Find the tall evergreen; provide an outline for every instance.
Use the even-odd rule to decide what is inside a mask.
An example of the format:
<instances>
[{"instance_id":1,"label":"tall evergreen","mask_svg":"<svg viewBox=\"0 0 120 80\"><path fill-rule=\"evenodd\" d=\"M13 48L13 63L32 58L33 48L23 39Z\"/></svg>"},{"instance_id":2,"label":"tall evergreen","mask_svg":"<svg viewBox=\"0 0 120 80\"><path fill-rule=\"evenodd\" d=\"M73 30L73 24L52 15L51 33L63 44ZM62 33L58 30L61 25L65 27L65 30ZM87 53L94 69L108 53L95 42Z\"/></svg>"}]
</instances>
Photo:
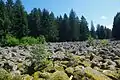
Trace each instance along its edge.
<instances>
[{"instance_id":1,"label":"tall evergreen","mask_svg":"<svg viewBox=\"0 0 120 80\"><path fill-rule=\"evenodd\" d=\"M106 29L106 39L108 39L112 38L112 33L111 29L107 28Z\"/></svg>"},{"instance_id":2,"label":"tall evergreen","mask_svg":"<svg viewBox=\"0 0 120 80\"><path fill-rule=\"evenodd\" d=\"M49 16L50 16L50 21L49 19L50 24L49 29L49 41L57 41L58 39L59 31L58 33L58 28L57 24L56 19L53 12L51 12Z\"/></svg>"},{"instance_id":3,"label":"tall evergreen","mask_svg":"<svg viewBox=\"0 0 120 80\"><path fill-rule=\"evenodd\" d=\"M92 20L91 22L91 31L90 31L91 33L91 37L96 38L96 35L95 28Z\"/></svg>"},{"instance_id":4,"label":"tall evergreen","mask_svg":"<svg viewBox=\"0 0 120 80\"><path fill-rule=\"evenodd\" d=\"M96 29L97 39L101 38L100 37L100 24L97 24L97 31Z\"/></svg>"},{"instance_id":5,"label":"tall evergreen","mask_svg":"<svg viewBox=\"0 0 120 80\"><path fill-rule=\"evenodd\" d=\"M98 23L96 33L97 33L98 39L106 39L107 35L106 31L106 27L102 26L104 25L99 25Z\"/></svg>"},{"instance_id":6,"label":"tall evergreen","mask_svg":"<svg viewBox=\"0 0 120 80\"><path fill-rule=\"evenodd\" d=\"M72 42L73 41L74 41L78 39L77 32L78 32L77 29L78 31L78 26L76 26L76 14L73 10L73 8L70 12L69 19L69 24L71 28L71 32L70 33Z\"/></svg>"},{"instance_id":7,"label":"tall evergreen","mask_svg":"<svg viewBox=\"0 0 120 80\"><path fill-rule=\"evenodd\" d=\"M15 17L14 21L15 25L13 28L13 35L17 37L18 38L20 38L28 35L28 30L29 32L28 28L28 24L26 12L25 13L24 8L20 0L16 0L15 4L14 5Z\"/></svg>"},{"instance_id":8,"label":"tall evergreen","mask_svg":"<svg viewBox=\"0 0 120 80\"><path fill-rule=\"evenodd\" d=\"M69 41L71 37L70 36L70 32L69 19L67 15L68 14L64 14L64 15L60 28L60 41Z\"/></svg>"},{"instance_id":9,"label":"tall evergreen","mask_svg":"<svg viewBox=\"0 0 120 80\"><path fill-rule=\"evenodd\" d=\"M59 40L59 41L63 41L63 37L62 39L63 34L62 31L63 31L62 22L63 20L61 14L59 18L58 15L56 20L58 28L58 32L59 36L58 34Z\"/></svg>"},{"instance_id":10,"label":"tall evergreen","mask_svg":"<svg viewBox=\"0 0 120 80\"><path fill-rule=\"evenodd\" d=\"M7 24L8 28L8 31L11 35L12 29L14 26L14 13L15 15L13 7L14 5L13 0L7 0L6 3L6 14L7 20L8 26Z\"/></svg>"},{"instance_id":11,"label":"tall evergreen","mask_svg":"<svg viewBox=\"0 0 120 80\"><path fill-rule=\"evenodd\" d=\"M120 40L120 33L119 35L120 29L120 11L119 14L118 12L114 18L113 26L112 33L112 37L116 39Z\"/></svg>"},{"instance_id":12,"label":"tall evergreen","mask_svg":"<svg viewBox=\"0 0 120 80\"><path fill-rule=\"evenodd\" d=\"M32 36L36 37L40 36L40 32L41 24L41 10L36 8L34 8L31 12L28 17L28 24L30 32L29 35Z\"/></svg>"},{"instance_id":13,"label":"tall evergreen","mask_svg":"<svg viewBox=\"0 0 120 80\"><path fill-rule=\"evenodd\" d=\"M84 16L81 17L80 26L80 40L82 40L83 41L88 39L89 35L89 31L88 24Z\"/></svg>"},{"instance_id":14,"label":"tall evergreen","mask_svg":"<svg viewBox=\"0 0 120 80\"><path fill-rule=\"evenodd\" d=\"M6 14L5 10L6 11L5 9L5 5L3 1L4 0L0 0L0 42L3 42L5 39L6 34L6 30L7 30L5 25L6 21L5 22L6 16L5 12Z\"/></svg>"}]
</instances>

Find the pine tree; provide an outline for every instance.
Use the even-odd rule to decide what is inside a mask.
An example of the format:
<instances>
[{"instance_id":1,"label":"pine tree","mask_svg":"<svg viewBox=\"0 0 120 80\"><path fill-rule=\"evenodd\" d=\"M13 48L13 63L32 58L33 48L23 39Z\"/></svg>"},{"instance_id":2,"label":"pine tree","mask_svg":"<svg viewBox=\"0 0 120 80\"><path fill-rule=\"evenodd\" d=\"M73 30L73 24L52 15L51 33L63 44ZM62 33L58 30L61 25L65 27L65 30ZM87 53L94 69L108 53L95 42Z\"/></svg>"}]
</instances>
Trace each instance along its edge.
<instances>
[{"instance_id":1,"label":"pine tree","mask_svg":"<svg viewBox=\"0 0 120 80\"><path fill-rule=\"evenodd\" d=\"M88 24L84 16L81 17L80 26L80 40L83 41L88 39L89 35L89 31Z\"/></svg>"},{"instance_id":2,"label":"pine tree","mask_svg":"<svg viewBox=\"0 0 120 80\"><path fill-rule=\"evenodd\" d=\"M91 23L91 32L90 30L91 34L91 38L92 36L95 40L96 36L95 28L92 20Z\"/></svg>"},{"instance_id":3,"label":"pine tree","mask_svg":"<svg viewBox=\"0 0 120 80\"><path fill-rule=\"evenodd\" d=\"M21 38L28 35L28 30L29 32L28 27L27 15L26 12L25 13L24 8L20 0L16 0L15 4L14 5L15 19L14 18L15 27L14 25L12 34L18 38Z\"/></svg>"}]
</instances>

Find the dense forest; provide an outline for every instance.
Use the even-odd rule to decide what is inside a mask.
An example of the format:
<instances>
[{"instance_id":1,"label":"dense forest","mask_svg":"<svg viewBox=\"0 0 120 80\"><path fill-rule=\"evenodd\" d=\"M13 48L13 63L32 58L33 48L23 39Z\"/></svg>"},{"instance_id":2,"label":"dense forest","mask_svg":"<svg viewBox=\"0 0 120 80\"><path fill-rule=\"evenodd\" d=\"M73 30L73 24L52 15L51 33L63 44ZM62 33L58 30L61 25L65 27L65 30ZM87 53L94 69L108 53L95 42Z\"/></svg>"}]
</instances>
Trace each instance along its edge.
<instances>
[{"instance_id":1,"label":"dense forest","mask_svg":"<svg viewBox=\"0 0 120 80\"><path fill-rule=\"evenodd\" d=\"M4 41L6 37L6 35L11 35L19 39L20 39L23 37L28 36L35 37L35 38L40 36L43 35L46 39L46 41L54 42L57 41L82 41L87 40L89 36L90 36L96 39L108 39L112 37L112 33L113 35L113 37L117 39L120 39L120 35L118 33L120 29L119 30L120 20L120 13L117 14L114 19L113 30L113 32L108 28L105 26L99 24L96 26L95 27L93 21L91 21L91 28L89 28L88 23L85 17L83 15L79 20L79 17L78 17L73 9L72 8L69 15L68 15L65 13L62 17L61 15L56 17L55 17L53 12L49 12L49 11L45 9L41 10L40 8L35 8L29 13L28 14L26 10L25 12L24 6L23 6L21 1L20 0L16 0L14 3L13 0L8 0L5 2L2 0L0 0L0 42Z\"/></svg>"}]
</instances>

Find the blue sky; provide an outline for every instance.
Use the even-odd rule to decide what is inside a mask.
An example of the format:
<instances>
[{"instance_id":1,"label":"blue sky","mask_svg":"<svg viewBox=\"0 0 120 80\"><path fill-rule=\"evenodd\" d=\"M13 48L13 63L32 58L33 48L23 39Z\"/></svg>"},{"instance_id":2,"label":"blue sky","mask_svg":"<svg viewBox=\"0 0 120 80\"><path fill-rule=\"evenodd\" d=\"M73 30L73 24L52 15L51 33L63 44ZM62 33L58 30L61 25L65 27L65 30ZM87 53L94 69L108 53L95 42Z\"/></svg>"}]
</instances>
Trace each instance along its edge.
<instances>
[{"instance_id":1,"label":"blue sky","mask_svg":"<svg viewBox=\"0 0 120 80\"><path fill-rule=\"evenodd\" d=\"M25 10L27 10L29 12L34 8L41 8L41 9L45 8L49 10L49 11L53 11L56 17L57 16L61 14L62 16L65 13L69 14L70 10L73 9L74 9L74 10L79 17L83 16L81 15L85 16L85 17L87 20L90 26L91 19L92 20L93 20L95 27L97 23L104 25L105 25L110 28L112 28L113 20L113 19L116 14L116 13L120 11L120 0L22 0L23 6L24 4Z\"/></svg>"}]
</instances>

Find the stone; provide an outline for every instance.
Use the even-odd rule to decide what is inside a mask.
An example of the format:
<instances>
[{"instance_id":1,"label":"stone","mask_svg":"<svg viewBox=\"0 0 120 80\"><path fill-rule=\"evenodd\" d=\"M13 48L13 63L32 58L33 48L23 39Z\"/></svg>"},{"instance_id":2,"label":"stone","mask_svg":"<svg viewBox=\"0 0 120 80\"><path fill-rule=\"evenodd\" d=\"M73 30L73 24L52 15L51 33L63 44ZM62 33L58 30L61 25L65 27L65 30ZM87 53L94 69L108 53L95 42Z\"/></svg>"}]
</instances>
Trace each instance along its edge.
<instances>
[{"instance_id":1,"label":"stone","mask_svg":"<svg viewBox=\"0 0 120 80\"><path fill-rule=\"evenodd\" d=\"M95 80L113 80L111 79L105 75L100 72L89 67L86 67L85 70L86 75L94 79Z\"/></svg>"},{"instance_id":2,"label":"stone","mask_svg":"<svg viewBox=\"0 0 120 80\"><path fill-rule=\"evenodd\" d=\"M103 70L103 72L106 76L110 77L115 80L119 79L118 78L118 75L116 71L107 70Z\"/></svg>"},{"instance_id":3,"label":"stone","mask_svg":"<svg viewBox=\"0 0 120 80\"><path fill-rule=\"evenodd\" d=\"M69 78L65 72L63 71L57 71L52 74L51 75L50 80L69 80Z\"/></svg>"},{"instance_id":4,"label":"stone","mask_svg":"<svg viewBox=\"0 0 120 80\"><path fill-rule=\"evenodd\" d=\"M72 67L69 67L65 69L65 72L68 74L73 74L74 70Z\"/></svg>"}]
</instances>

